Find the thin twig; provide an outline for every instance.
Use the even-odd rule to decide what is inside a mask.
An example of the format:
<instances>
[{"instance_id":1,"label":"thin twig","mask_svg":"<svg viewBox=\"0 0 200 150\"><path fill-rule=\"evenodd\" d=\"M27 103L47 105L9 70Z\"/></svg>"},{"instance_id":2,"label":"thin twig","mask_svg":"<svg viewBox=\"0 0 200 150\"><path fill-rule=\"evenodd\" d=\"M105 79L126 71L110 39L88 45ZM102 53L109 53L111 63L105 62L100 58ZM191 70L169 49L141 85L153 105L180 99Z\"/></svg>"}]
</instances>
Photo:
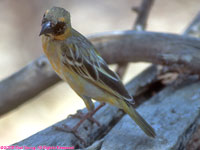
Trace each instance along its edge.
<instances>
[{"instance_id":1,"label":"thin twig","mask_svg":"<svg viewBox=\"0 0 200 150\"><path fill-rule=\"evenodd\" d=\"M143 0L140 6L139 7L135 7L131 10L133 10L137 13L137 17L133 27L133 30L140 31L141 31L145 30L147 23L148 18L150 10L154 2L154 0ZM121 77L119 78L123 78L123 77L128 67L128 63L121 63L120 65L119 63L116 70L117 74Z\"/></svg>"},{"instance_id":2,"label":"thin twig","mask_svg":"<svg viewBox=\"0 0 200 150\"><path fill-rule=\"evenodd\" d=\"M143 0L142 4L141 5L138 9L138 14L135 24L133 25L133 29L137 31L142 31L146 29L148 19L149 13L153 5L154 1L155 0ZM134 8L133 10L135 10Z\"/></svg>"},{"instance_id":3,"label":"thin twig","mask_svg":"<svg viewBox=\"0 0 200 150\"><path fill-rule=\"evenodd\" d=\"M184 35L189 35L195 37L200 37L200 12L198 12L198 13L195 17L192 22L187 28L183 34Z\"/></svg>"}]
</instances>

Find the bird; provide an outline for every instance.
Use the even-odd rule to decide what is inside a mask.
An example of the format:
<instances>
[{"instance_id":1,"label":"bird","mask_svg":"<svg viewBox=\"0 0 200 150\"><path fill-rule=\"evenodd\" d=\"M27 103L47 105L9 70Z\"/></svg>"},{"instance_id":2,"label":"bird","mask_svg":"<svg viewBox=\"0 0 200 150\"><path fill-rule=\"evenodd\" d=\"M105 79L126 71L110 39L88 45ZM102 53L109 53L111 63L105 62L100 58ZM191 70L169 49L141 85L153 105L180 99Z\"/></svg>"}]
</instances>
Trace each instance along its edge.
<instances>
[{"instance_id":1,"label":"bird","mask_svg":"<svg viewBox=\"0 0 200 150\"><path fill-rule=\"evenodd\" d=\"M92 101L93 99L102 103L108 103L117 107L121 109L130 116L143 131L149 136L154 138L156 134L154 130L133 107L133 98L127 91L119 77L116 73L109 69L108 65L100 55L98 51L87 38L73 28L71 24L70 15L68 11L63 8L59 7L53 7L45 12L42 21L40 35L42 38L42 44L43 50L51 65L54 70L58 75L62 79L67 82L70 86L83 100L86 106L89 111L94 111L94 105Z\"/></svg>"}]
</instances>

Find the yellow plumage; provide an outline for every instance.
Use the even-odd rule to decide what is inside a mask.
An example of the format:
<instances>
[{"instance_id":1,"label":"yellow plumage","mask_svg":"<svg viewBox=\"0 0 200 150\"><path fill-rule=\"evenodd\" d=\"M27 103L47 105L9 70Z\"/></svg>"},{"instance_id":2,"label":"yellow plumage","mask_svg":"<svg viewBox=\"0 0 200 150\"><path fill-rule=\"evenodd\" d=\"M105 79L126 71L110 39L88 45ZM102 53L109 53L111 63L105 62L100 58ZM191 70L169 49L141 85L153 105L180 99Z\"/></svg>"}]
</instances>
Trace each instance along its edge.
<instances>
[{"instance_id":1,"label":"yellow plumage","mask_svg":"<svg viewBox=\"0 0 200 150\"><path fill-rule=\"evenodd\" d=\"M71 27L70 16L69 12L62 8L54 7L45 13L42 23L42 29L40 35L42 35L43 50L50 62L53 68L58 75L64 80L69 83L71 87L84 101L88 110L93 110L94 106L91 100L92 99L102 102L106 102L116 106L124 110L141 128L146 134L152 137L156 135L153 128L136 112L132 105L133 100L123 85L121 81L117 75L109 69L106 63L100 56L94 46L82 35Z\"/></svg>"}]
</instances>

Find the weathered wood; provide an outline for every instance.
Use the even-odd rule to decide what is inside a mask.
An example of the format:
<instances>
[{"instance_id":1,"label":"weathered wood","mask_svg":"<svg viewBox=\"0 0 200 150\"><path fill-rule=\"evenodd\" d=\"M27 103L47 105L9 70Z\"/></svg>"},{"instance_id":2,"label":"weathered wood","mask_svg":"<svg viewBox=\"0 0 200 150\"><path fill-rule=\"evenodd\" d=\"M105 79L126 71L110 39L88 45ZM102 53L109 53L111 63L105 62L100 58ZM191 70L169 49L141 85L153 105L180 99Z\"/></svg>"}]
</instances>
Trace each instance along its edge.
<instances>
[{"instance_id":1,"label":"weathered wood","mask_svg":"<svg viewBox=\"0 0 200 150\"><path fill-rule=\"evenodd\" d=\"M5 79L0 82L0 116L17 107L25 102L31 98L38 95L41 92L59 81L60 79L55 73L50 66L48 61L46 57L42 56L41 57L30 63L19 71L14 74L11 76Z\"/></svg>"},{"instance_id":2,"label":"weathered wood","mask_svg":"<svg viewBox=\"0 0 200 150\"><path fill-rule=\"evenodd\" d=\"M61 131L55 129L55 125L57 127L62 127L63 123L71 127L73 127L79 120L80 119L72 118L68 118L42 131L41 131L22 141L14 144L14 145L27 146L34 146L36 147L40 145L53 146L74 146L75 148L79 148L83 147L88 146L94 142L100 135L100 137L104 135L104 133L107 133L110 129L116 122L116 120L120 119L122 116L124 114L115 107L108 105L107 105L100 109L94 116L94 118L98 120L98 121L101 125L101 127L99 127L95 124L90 123L92 122L86 121L78 128L79 136L83 138L87 145L85 145L71 133L69 133ZM83 112L86 112L86 109L84 109Z\"/></svg>"},{"instance_id":3,"label":"weathered wood","mask_svg":"<svg viewBox=\"0 0 200 150\"><path fill-rule=\"evenodd\" d=\"M151 65L142 72L131 81L132 82L127 83L126 88L129 91L131 91L132 95L136 97L137 96L143 94L141 93L145 93L145 89L147 91L149 90L149 86L153 84L154 82L158 81L157 77L158 73L158 70L156 66L155 65Z\"/></svg>"},{"instance_id":4,"label":"weathered wood","mask_svg":"<svg viewBox=\"0 0 200 150\"><path fill-rule=\"evenodd\" d=\"M153 126L157 133L157 137L154 139L148 138L132 120L128 115L125 115L115 126L115 122L119 120L124 114L116 108L109 105L107 105L97 112L95 118L103 125L100 127L98 127L94 124L92 124L88 121L84 122L84 124L79 128L80 136L82 137L87 141L89 146L91 141L97 141L96 145L92 145L90 148L98 147L98 150L116 149L131 150L133 149L138 150L147 150L151 149L168 150L178 150L184 148L192 135L195 133L195 129L200 125L199 98L200 100L200 83L195 75L189 80L182 83L178 85L174 84L167 87L159 93L154 96L148 101L146 102L137 109L142 116ZM57 131L52 127L50 127L18 143L13 144L16 145L24 146L22 145L31 146L46 145L51 146L55 145L64 146L69 146L82 147L83 145L73 134ZM56 126L61 126L63 123L69 125L73 126L78 119L69 118L56 124ZM108 133L104 138L103 136L107 133ZM102 139L99 143L98 139Z\"/></svg>"},{"instance_id":5,"label":"weathered wood","mask_svg":"<svg viewBox=\"0 0 200 150\"><path fill-rule=\"evenodd\" d=\"M196 38L178 35L172 34L161 33L149 32L125 31L118 31L110 33L100 33L99 36L105 40L99 39L97 34L94 41L94 45L99 48L102 55L105 60L109 63L137 62L142 61L147 62L151 62L156 64L171 65L175 64L181 68L187 69L195 73L199 73L200 71L199 67L200 63L199 59L200 55L199 56L200 50L200 39Z\"/></svg>"},{"instance_id":6,"label":"weathered wood","mask_svg":"<svg viewBox=\"0 0 200 150\"><path fill-rule=\"evenodd\" d=\"M126 114L112 129L104 138L100 150L116 149L131 150L183 150L187 144L193 134L195 133L196 129L200 124L200 113L199 109L200 103L199 104L200 94L200 82L196 79L186 81L179 85L174 84L166 88L159 93L154 96L148 101L146 102L137 109L140 114L153 126L157 134L157 138L153 139L146 136Z\"/></svg>"}]
</instances>

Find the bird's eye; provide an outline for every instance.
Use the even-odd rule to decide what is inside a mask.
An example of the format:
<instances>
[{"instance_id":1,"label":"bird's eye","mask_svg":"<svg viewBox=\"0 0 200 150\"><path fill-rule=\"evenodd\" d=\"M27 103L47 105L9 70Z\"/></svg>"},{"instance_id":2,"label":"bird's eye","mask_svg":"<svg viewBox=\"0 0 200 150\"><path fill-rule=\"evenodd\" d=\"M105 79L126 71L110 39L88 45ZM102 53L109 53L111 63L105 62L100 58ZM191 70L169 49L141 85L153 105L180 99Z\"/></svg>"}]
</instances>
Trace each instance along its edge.
<instances>
[{"instance_id":1,"label":"bird's eye","mask_svg":"<svg viewBox=\"0 0 200 150\"><path fill-rule=\"evenodd\" d=\"M60 35L58 34L63 34L65 30L65 23L63 22L59 22L55 25L54 30L55 34Z\"/></svg>"},{"instance_id":2,"label":"bird's eye","mask_svg":"<svg viewBox=\"0 0 200 150\"><path fill-rule=\"evenodd\" d=\"M47 19L45 18L42 19L42 24L46 23L47 21Z\"/></svg>"}]
</instances>

